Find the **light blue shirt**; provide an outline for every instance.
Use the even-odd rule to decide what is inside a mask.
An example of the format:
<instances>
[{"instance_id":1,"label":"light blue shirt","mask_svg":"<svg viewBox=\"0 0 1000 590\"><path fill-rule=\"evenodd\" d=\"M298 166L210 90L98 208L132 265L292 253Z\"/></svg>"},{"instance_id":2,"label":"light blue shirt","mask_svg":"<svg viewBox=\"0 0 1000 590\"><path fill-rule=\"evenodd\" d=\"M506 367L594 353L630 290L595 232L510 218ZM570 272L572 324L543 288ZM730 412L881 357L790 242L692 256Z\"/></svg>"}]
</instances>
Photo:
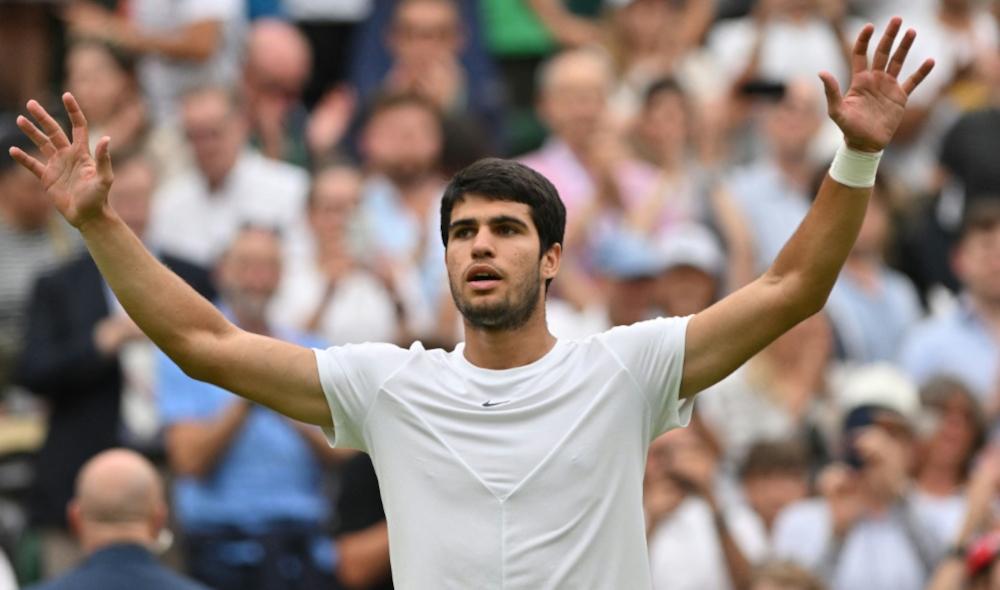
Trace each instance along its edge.
<instances>
[{"instance_id":1,"label":"light blue shirt","mask_svg":"<svg viewBox=\"0 0 1000 590\"><path fill-rule=\"evenodd\" d=\"M865 364L881 361L895 361L905 336L921 320L922 312L916 290L906 277L891 269L883 267L879 272L876 289L872 290L866 289L849 273L843 271L834 287L827 303L826 311L831 320L847 360Z\"/></svg>"},{"instance_id":2,"label":"light blue shirt","mask_svg":"<svg viewBox=\"0 0 1000 590\"><path fill-rule=\"evenodd\" d=\"M303 438L284 417L264 407L254 406L211 472L203 477L177 477L174 481L174 505L177 516L184 528L194 531L223 526L235 526L250 534L266 530L269 524L280 521L321 524L329 515L328 498L323 494L321 465ZM180 422L214 419L240 398L227 391L210 384L189 378L166 355L158 354L159 409L164 427ZM276 337L308 347L323 346L315 340L298 334L278 332Z\"/></svg>"},{"instance_id":3,"label":"light blue shirt","mask_svg":"<svg viewBox=\"0 0 1000 590\"><path fill-rule=\"evenodd\" d=\"M900 363L904 370L920 384L924 384L933 377L940 375L948 375L959 379L967 385L983 404L987 403L997 388L997 382L1000 377L1000 344L972 307L967 297L962 297L957 307L942 316L930 319L917 326L903 345L900 357Z\"/></svg>"}]
</instances>

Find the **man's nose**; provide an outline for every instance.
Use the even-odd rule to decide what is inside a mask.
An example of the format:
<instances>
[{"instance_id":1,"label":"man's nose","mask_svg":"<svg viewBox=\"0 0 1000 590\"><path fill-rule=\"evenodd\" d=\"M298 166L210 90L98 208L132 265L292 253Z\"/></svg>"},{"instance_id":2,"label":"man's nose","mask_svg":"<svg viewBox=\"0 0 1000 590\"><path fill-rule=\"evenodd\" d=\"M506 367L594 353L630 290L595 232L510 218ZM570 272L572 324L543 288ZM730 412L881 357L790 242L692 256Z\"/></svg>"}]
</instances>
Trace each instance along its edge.
<instances>
[{"instance_id":1,"label":"man's nose","mask_svg":"<svg viewBox=\"0 0 1000 590\"><path fill-rule=\"evenodd\" d=\"M473 257L492 257L495 253L492 237L488 228L484 227L479 229L472 243L472 253Z\"/></svg>"}]
</instances>

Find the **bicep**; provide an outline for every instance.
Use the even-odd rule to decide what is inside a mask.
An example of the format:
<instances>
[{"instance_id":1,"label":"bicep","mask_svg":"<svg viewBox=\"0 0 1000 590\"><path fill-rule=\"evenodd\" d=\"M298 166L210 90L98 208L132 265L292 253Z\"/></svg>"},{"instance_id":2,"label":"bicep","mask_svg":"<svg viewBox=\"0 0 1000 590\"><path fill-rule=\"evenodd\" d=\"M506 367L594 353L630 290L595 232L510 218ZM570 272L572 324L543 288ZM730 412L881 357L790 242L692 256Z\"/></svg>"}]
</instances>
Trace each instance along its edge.
<instances>
[{"instance_id":1,"label":"bicep","mask_svg":"<svg viewBox=\"0 0 1000 590\"><path fill-rule=\"evenodd\" d=\"M287 416L306 423L330 427L333 423L332 416L320 383L314 352L308 348L235 328L225 335L200 347L206 357L202 367L194 377L211 383Z\"/></svg>"},{"instance_id":2,"label":"bicep","mask_svg":"<svg viewBox=\"0 0 1000 590\"><path fill-rule=\"evenodd\" d=\"M764 275L694 316L688 324L685 341L685 350L681 391L681 397L690 397L723 379L793 326L809 315L789 306L788 287L779 281Z\"/></svg>"}]
</instances>

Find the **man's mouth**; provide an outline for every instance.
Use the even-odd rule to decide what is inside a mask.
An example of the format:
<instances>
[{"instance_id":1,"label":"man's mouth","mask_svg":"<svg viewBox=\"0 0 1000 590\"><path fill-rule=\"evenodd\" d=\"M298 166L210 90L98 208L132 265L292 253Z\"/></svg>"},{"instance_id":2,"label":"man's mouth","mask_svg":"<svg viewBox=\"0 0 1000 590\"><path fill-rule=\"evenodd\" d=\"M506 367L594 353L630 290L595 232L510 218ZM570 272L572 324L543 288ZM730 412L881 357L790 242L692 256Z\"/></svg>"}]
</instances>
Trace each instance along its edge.
<instances>
[{"instance_id":1,"label":"man's mouth","mask_svg":"<svg viewBox=\"0 0 1000 590\"><path fill-rule=\"evenodd\" d=\"M470 269L466 274L466 281L476 290L488 290L497 286L502 280L501 274L493 268L486 265L476 265Z\"/></svg>"}]
</instances>

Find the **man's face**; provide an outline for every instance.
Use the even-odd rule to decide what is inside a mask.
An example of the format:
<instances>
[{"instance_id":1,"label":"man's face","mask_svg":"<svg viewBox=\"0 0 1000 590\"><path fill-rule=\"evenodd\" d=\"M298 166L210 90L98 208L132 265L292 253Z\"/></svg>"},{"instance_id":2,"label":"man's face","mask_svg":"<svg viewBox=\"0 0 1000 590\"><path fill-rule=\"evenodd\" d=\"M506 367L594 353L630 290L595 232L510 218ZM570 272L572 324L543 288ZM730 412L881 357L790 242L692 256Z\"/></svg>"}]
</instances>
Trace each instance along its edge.
<instances>
[{"instance_id":1,"label":"man's face","mask_svg":"<svg viewBox=\"0 0 1000 590\"><path fill-rule=\"evenodd\" d=\"M115 170L115 179L109 193L109 200L115 210L128 227L140 238L144 237L150 214L152 196L156 183L155 176L149 164L136 158Z\"/></svg>"},{"instance_id":2,"label":"man's face","mask_svg":"<svg viewBox=\"0 0 1000 590\"><path fill-rule=\"evenodd\" d=\"M281 277L281 249L278 237L268 230L250 229L239 233L229 250L225 253L220 263L220 287L226 302L240 317L253 320L262 320L265 316L268 304L276 291Z\"/></svg>"},{"instance_id":3,"label":"man's face","mask_svg":"<svg viewBox=\"0 0 1000 590\"><path fill-rule=\"evenodd\" d=\"M715 278L701 269L685 265L680 265L669 269L658 277L654 290L654 303L667 315L684 316L694 314L704 310L714 301L718 284Z\"/></svg>"},{"instance_id":4,"label":"man's face","mask_svg":"<svg viewBox=\"0 0 1000 590\"><path fill-rule=\"evenodd\" d=\"M406 2L398 9L390 34L389 47L395 60L405 65L417 65L438 61L456 59L462 43L460 29L459 16L454 5L440 0L421 0Z\"/></svg>"},{"instance_id":5,"label":"man's face","mask_svg":"<svg viewBox=\"0 0 1000 590\"><path fill-rule=\"evenodd\" d=\"M385 175L398 185L408 185L432 172L440 155L443 140L439 123L433 113L418 104L401 104L378 113L367 125L361 145L369 168Z\"/></svg>"},{"instance_id":6,"label":"man's face","mask_svg":"<svg viewBox=\"0 0 1000 590\"><path fill-rule=\"evenodd\" d=\"M322 242L328 239L338 239L343 237L360 201L361 177L360 172L348 167L338 167L321 173L316 179L309 211L309 222L318 240Z\"/></svg>"},{"instance_id":7,"label":"man's face","mask_svg":"<svg viewBox=\"0 0 1000 590\"><path fill-rule=\"evenodd\" d=\"M803 81L794 81L789 84L781 101L771 107L767 115L766 130L772 148L779 157L787 156L800 158L808 154L808 150L822 123L822 115L818 92Z\"/></svg>"},{"instance_id":8,"label":"man's face","mask_svg":"<svg viewBox=\"0 0 1000 590\"><path fill-rule=\"evenodd\" d=\"M547 87L543 89L540 101L540 112L545 122L558 137L576 149L585 149L605 119L607 100L610 84L607 70L596 57L583 54L575 54L564 57L552 66Z\"/></svg>"},{"instance_id":9,"label":"man's face","mask_svg":"<svg viewBox=\"0 0 1000 590\"><path fill-rule=\"evenodd\" d=\"M476 195L466 195L452 208L446 253L446 262L452 295L456 305L468 324L475 328L498 331L515 329L525 324L542 306L544 301L543 284L546 279L553 278L558 270L561 249L557 244L540 256L540 240L532 219L530 206L522 203L487 199Z\"/></svg>"},{"instance_id":10,"label":"man's face","mask_svg":"<svg viewBox=\"0 0 1000 590\"><path fill-rule=\"evenodd\" d=\"M8 220L19 229L30 230L38 229L44 226L50 218L52 211L51 203L42 186L32 174L22 167L15 165L0 173L0 199L5 201L6 208L12 215L14 219ZM38 154L31 153L37 158Z\"/></svg>"},{"instance_id":11,"label":"man's face","mask_svg":"<svg viewBox=\"0 0 1000 590\"><path fill-rule=\"evenodd\" d=\"M120 106L121 100L129 95L130 78L115 61L109 50L94 44L84 44L73 48L66 57L67 87L74 96L92 124L102 124L116 114L115 109Z\"/></svg>"},{"instance_id":12,"label":"man's face","mask_svg":"<svg viewBox=\"0 0 1000 590\"><path fill-rule=\"evenodd\" d=\"M255 114L258 119L269 114L279 113L284 117L299 102L304 87L309 77L311 66L311 58L307 48L280 38L267 45L259 47L249 55L244 78L247 98L252 110L265 112Z\"/></svg>"},{"instance_id":13,"label":"man's face","mask_svg":"<svg viewBox=\"0 0 1000 590\"><path fill-rule=\"evenodd\" d=\"M988 228L972 230L960 243L955 257L955 268L964 285L973 296L995 304L1000 302L1000 222Z\"/></svg>"},{"instance_id":14,"label":"man's face","mask_svg":"<svg viewBox=\"0 0 1000 590\"><path fill-rule=\"evenodd\" d=\"M189 96L184 102L182 108L182 122L185 135L192 149L197 167L210 183L218 183L223 181L232 169L246 140L246 132L245 125L225 95L220 92L207 92Z\"/></svg>"},{"instance_id":15,"label":"man's face","mask_svg":"<svg viewBox=\"0 0 1000 590\"><path fill-rule=\"evenodd\" d=\"M683 147L687 141L688 133L688 120L687 111L683 96L676 92L666 91L660 93L653 97L648 105L643 109L638 131L645 139L648 144L655 149L660 150L671 147Z\"/></svg>"},{"instance_id":16,"label":"man's face","mask_svg":"<svg viewBox=\"0 0 1000 590\"><path fill-rule=\"evenodd\" d=\"M808 493L808 479L806 473L782 473L764 474L747 477L743 482L743 490L749 504L767 523L773 523L780 511L785 507L806 497Z\"/></svg>"}]
</instances>

